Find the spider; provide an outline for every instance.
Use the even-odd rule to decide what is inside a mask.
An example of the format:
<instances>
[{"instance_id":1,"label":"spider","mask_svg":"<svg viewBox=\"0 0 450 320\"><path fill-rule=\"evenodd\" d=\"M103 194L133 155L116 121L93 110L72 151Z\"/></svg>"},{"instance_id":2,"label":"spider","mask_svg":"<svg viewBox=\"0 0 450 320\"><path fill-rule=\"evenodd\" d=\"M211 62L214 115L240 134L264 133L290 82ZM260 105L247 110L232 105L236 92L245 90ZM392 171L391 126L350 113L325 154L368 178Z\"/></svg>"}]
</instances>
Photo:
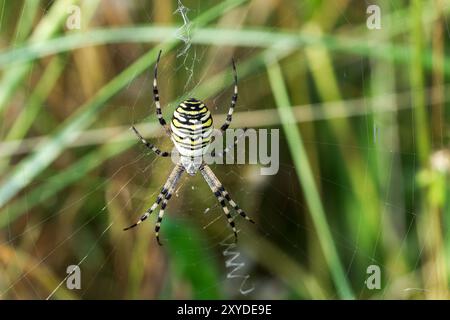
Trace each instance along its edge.
<instances>
[{"instance_id":1,"label":"spider","mask_svg":"<svg viewBox=\"0 0 450 320\"><path fill-rule=\"evenodd\" d=\"M159 52L154 70L153 91L153 97L156 107L156 114L160 124L175 146L180 155L180 159L173 169L152 206L145 212L137 222L123 230L128 230L135 227L147 219L154 210L161 204L155 228L155 234L158 244L162 245L159 238L159 232L165 209L183 172L186 171L189 175L193 176L199 171L216 197L222 208L228 222L234 234L235 242L237 242L237 232L234 220L225 201L240 215L250 222L255 223L238 205L231 197L208 165L203 161L202 157L207 151L213 140L212 134L213 130L213 120L207 106L201 101L194 98L190 98L182 102L175 110L169 127L162 114L157 83L157 72L162 50ZM232 121L232 116L237 100L238 94L236 66L232 58L232 63L234 82L234 91L225 123L219 128L223 134ZM131 128L144 145L161 157L169 157L172 153L163 151L145 140L133 125ZM229 149L224 150L225 154Z\"/></svg>"}]
</instances>

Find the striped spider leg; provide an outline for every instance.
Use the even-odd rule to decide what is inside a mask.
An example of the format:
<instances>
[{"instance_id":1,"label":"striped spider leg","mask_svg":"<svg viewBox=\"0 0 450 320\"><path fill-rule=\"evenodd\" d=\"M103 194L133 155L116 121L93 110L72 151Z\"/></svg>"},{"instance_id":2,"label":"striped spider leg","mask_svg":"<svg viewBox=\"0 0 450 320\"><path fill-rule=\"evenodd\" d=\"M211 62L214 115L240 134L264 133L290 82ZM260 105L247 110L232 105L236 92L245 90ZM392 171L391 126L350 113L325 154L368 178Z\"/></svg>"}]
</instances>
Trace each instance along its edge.
<instances>
[{"instance_id":1,"label":"striped spider leg","mask_svg":"<svg viewBox=\"0 0 450 320\"><path fill-rule=\"evenodd\" d=\"M215 175L209 166L203 163L199 170L207 183L219 202L223 210L229 224L233 231L235 239L235 242L237 242L237 231L235 225L234 218L232 217L228 207L226 206L225 199L237 213L250 222L255 223L237 204L231 197L225 189L220 181Z\"/></svg>"},{"instance_id":2,"label":"striped spider leg","mask_svg":"<svg viewBox=\"0 0 450 320\"><path fill-rule=\"evenodd\" d=\"M220 130L222 134L224 134L230 125L232 120L232 116L237 102L238 96L237 74L235 63L234 59L232 59L232 66L233 72L234 86L233 93L231 101L231 103L225 122L221 127ZM215 139L214 135L211 139L211 145L214 141ZM211 156L215 156L215 152L212 152ZM224 152L224 153L228 152L227 148ZM234 144L238 144L236 140ZM246 128L245 127L244 131L248 129Z\"/></svg>"},{"instance_id":3,"label":"striped spider leg","mask_svg":"<svg viewBox=\"0 0 450 320\"><path fill-rule=\"evenodd\" d=\"M171 197L176 186L184 170L183 166L177 164L172 171L152 206L144 213L138 221L128 227L124 228L124 230L128 230L137 226L147 219L150 215L158 206L162 201L160 212L159 210L158 218L157 222L155 226L155 234L157 242L161 245L159 238L159 231L164 213L167 203Z\"/></svg>"},{"instance_id":4,"label":"striped spider leg","mask_svg":"<svg viewBox=\"0 0 450 320\"><path fill-rule=\"evenodd\" d=\"M161 109L159 93L157 85L158 64L159 64L160 59L162 51L161 49L158 54L158 55L154 70L153 91L153 97L156 107L156 114L159 122L164 129L167 135L170 137L171 133L170 127L167 124L162 114L162 109Z\"/></svg>"},{"instance_id":5,"label":"striped spider leg","mask_svg":"<svg viewBox=\"0 0 450 320\"><path fill-rule=\"evenodd\" d=\"M145 140L139 132L133 125L131 128L136 135L145 146L159 156L164 157L170 157L171 155L171 153L166 151L161 151L159 148Z\"/></svg>"},{"instance_id":6,"label":"striped spider leg","mask_svg":"<svg viewBox=\"0 0 450 320\"><path fill-rule=\"evenodd\" d=\"M164 212L168 202L172 196L173 193L184 170L183 166L182 166L178 164L176 167L177 171L176 176L175 174L174 179L169 188L161 205L157 221L155 225L155 236L157 241L160 246L162 245L159 238L159 232L164 214Z\"/></svg>"},{"instance_id":7,"label":"striped spider leg","mask_svg":"<svg viewBox=\"0 0 450 320\"><path fill-rule=\"evenodd\" d=\"M221 130L223 134L230 125L232 120L232 118L233 112L237 102L238 96L237 74L235 63L233 58L232 60L233 77L234 81L234 89L232 97L231 103L226 119L225 123L221 126L220 130Z\"/></svg>"},{"instance_id":8,"label":"striped spider leg","mask_svg":"<svg viewBox=\"0 0 450 320\"><path fill-rule=\"evenodd\" d=\"M158 120L160 124L168 135L170 138L171 132L170 128L167 124L162 114L160 102L159 91L158 92L157 82L158 66L160 59L162 51L160 49L157 59L154 70L153 89L153 99L156 106L156 113ZM166 157L170 156L170 152L164 152L152 144L146 141L139 132L133 125L131 128L144 145L148 148L154 152L159 156Z\"/></svg>"}]
</instances>

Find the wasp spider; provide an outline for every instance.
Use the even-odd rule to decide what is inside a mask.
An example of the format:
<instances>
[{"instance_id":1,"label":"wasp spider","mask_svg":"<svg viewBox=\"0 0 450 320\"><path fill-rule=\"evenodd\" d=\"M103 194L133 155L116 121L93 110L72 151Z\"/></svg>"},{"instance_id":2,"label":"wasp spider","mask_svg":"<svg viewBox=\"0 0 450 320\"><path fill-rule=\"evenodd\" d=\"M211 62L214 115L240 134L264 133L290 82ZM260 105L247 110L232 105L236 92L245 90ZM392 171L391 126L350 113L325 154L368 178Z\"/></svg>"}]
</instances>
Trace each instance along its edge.
<instances>
[{"instance_id":1,"label":"wasp spider","mask_svg":"<svg viewBox=\"0 0 450 320\"><path fill-rule=\"evenodd\" d=\"M212 142L213 120L209 110L203 102L193 98L184 101L175 109L169 128L162 114L157 84L157 73L161 52L160 50L154 70L153 95L156 108L156 114L160 124L171 139L180 155L180 159L172 171L154 203L141 217L138 221L124 230L130 229L138 225L148 218L151 213L161 204L155 228L155 234L157 242L160 246L159 231L166 206L184 170L193 177L199 170L219 202L237 241L237 232L234 221L226 202L241 216L250 222L255 223L234 201L210 168L202 159ZM238 95L236 66L233 59L232 64L234 76L234 91L226 120L220 129L223 133L229 126L232 120L232 116ZM152 144L146 141L133 125L132 130L145 146L161 157L169 157L171 152L164 152Z\"/></svg>"}]
</instances>

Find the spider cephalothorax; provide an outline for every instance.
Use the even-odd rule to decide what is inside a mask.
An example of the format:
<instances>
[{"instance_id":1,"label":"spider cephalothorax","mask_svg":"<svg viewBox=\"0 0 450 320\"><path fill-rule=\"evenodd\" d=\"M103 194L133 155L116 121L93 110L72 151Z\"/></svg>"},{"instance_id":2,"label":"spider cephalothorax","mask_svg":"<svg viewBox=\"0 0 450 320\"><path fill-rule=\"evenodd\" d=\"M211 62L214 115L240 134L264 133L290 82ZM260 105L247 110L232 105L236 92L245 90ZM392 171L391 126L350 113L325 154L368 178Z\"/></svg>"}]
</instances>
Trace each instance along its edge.
<instances>
[{"instance_id":1,"label":"spider cephalothorax","mask_svg":"<svg viewBox=\"0 0 450 320\"><path fill-rule=\"evenodd\" d=\"M193 98L188 99L184 101L178 106L174 112L170 127L167 124L162 114L157 83L157 69L161 54L160 50L155 67L153 86L153 95L156 107L156 112L159 122L173 142L177 150L180 154L180 160L172 171L153 205L146 211L136 223L124 229L127 230L140 224L161 204L160 209L155 227L155 233L157 241L160 245L159 235L159 231L166 206L183 172L193 175L199 170L214 194L217 198L223 210L228 222L234 233L235 239L237 242L237 232L234 221L234 217L232 217L226 202L241 216L247 220L254 223L252 219L234 202L229 194L210 168L203 160L203 155L208 152L208 148L212 141L213 121L209 110L203 102ZM232 61L232 65L234 74L234 90L229 111L225 122L220 129L223 133L229 126L232 120L232 116L237 99L238 94L237 83L237 76L234 61ZM145 146L152 150L159 156L166 157L170 156L170 152L164 152L152 144L146 141L133 125L132 129ZM229 149L224 151L225 154Z\"/></svg>"}]
</instances>

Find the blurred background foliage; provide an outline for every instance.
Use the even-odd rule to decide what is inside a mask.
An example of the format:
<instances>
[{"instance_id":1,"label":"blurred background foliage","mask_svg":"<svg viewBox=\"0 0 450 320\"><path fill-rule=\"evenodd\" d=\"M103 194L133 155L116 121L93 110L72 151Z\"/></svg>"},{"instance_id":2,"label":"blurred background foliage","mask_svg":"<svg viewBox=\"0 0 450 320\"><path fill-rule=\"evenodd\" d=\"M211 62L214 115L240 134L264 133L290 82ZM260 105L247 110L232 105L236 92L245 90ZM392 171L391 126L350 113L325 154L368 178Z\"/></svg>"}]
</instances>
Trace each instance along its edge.
<instances>
[{"instance_id":1,"label":"blurred background foliage","mask_svg":"<svg viewBox=\"0 0 450 320\"><path fill-rule=\"evenodd\" d=\"M313 299L336 298L378 299L449 298L450 246L449 186L450 154L448 147L447 81L449 73L449 0L420 1L292 0L213 0L151 1L94 0L4 1L0 1L0 129L0 299L202 299L228 298ZM236 248L230 245L229 230L220 207L200 176L184 177L168 207L161 231L164 246L159 247L154 239L154 216L134 231L122 231L153 203L173 164L146 151L128 129L134 123L147 138L165 150L172 147L155 120L151 91L152 71L159 48L164 51L160 66L159 87L166 119L182 99L191 95L206 101L218 126L225 117L232 91L231 58L237 59L240 94L232 127L280 129L280 169L275 176L262 176L259 165L213 165L215 172L239 204L257 221L256 227L237 217L241 237ZM79 291L66 289L66 267L79 264L83 286ZM369 265L381 267L381 289L369 290L365 284ZM381 28L370 30L366 23L370 3L380 6ZM73 14L73 5L80 7L81 29L69 29L66 22ZM185 11L189 20L186 24L181 13Z\"/></svg>"}]
</instances>

